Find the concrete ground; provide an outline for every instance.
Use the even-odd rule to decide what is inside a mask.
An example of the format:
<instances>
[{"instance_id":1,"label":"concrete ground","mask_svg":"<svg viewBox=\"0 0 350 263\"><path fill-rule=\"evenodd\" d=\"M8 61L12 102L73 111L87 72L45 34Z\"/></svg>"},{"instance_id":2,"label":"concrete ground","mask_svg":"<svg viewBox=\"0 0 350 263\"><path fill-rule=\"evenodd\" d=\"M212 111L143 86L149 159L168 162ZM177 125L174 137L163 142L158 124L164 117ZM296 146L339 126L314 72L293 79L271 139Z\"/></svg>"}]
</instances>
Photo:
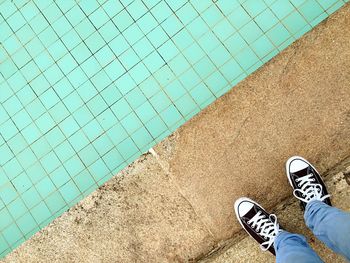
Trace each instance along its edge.
<instances>
[{"instance_id":1,"label":"concrete ground","mask_svg":"<svg viewBox=\"0 0 350 263\"><path fill-rule=\"evenodd\" d=\"M279 213L287 228L303 231L300 225L300 216L295 216L297 208L295 203L289 200L291 192L284 173L284 162L291 155L301 155L312 161L323 174L350 155L350 4L347 5L234 88L160 144L86 199L82 201L5 258L2 262L187 262L202 259L211 262L252 262L252 254L259 263L274 259L259 252L243 234L234 216L232 208L233 200L241 196L248 196L260 202L269 210L285 204ZM349 187L338 173L330 176L329 182L336 182L333 190L338 206L349 209L344 203Z\"/></svg>"}]
</instances>

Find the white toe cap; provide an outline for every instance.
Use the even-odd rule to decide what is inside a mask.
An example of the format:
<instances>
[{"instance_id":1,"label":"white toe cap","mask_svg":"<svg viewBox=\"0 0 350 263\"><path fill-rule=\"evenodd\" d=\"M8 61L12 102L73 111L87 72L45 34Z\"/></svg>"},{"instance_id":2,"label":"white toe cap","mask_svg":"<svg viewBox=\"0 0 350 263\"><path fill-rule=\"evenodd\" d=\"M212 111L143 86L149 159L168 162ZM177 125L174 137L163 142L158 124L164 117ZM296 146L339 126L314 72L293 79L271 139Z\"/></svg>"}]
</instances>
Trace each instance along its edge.
<instances>
[{"instance_id":1,"label":"white toe cap","mask_svg":"<svg viewBox=\"0 0 350 263\"><path fill-rule=\"evenodd\" d=\"M290 161L289 167L289 171L292 173L294 173L302 170L308 167L310 165L307 162L301 159L299 159L298 157Z\"/></svg>"},{"instance_id":2,"label":"white toe cap","mask_svg":"<svg viewBox=\"0 0 350 263\"><path fill-rule=\"evenodd\" d=\"M303 158L299 156L294 156L288 159L287 164L286 163L287 172L292 173L294 173L302 170L310 166L309 162L307 161Z\"/></svg>"},{"instance_id":3,"label":"white toe cap","mask_svg":"<svg viewBox=\"0 0 350 263\"><path fill-rule=\"evenodd\" d=\"M245 215L253 208L254 204L248 201L241 201L243 202L239 203L238 208L238 213L240 217L241 215L241 217Z\"/></svg>"}]
</instances>

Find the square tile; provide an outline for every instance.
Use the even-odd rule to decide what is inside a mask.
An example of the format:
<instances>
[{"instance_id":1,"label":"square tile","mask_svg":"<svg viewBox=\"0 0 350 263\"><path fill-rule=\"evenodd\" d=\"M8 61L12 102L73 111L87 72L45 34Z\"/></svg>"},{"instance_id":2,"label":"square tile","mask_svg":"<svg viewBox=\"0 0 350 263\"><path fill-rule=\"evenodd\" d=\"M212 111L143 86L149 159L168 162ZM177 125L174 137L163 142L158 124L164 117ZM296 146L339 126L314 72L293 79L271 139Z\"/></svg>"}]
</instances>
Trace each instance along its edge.
<instances>
[{"instance_id":1,"label":"square tile","mask_svg":"<svg viewBox=\"0 0 350 263\"><path fill-rule=\"evenodd\" d=\"M72 179L74 177L84 170L85 166L84 165L80 159L77 155L74 155L73 157L68 160L63 164L66 170Z\"/></svg>"},{"instance_id":2,"label":"square tile","mask_svg":"<svg viewBox=\"0 0 350 263\"><path fill-rule=\"evenodd\" d=\"M60 167L50 174L50 176L49 176L51 180L55 185L58 189L59 188L65 184L70 180L70 176L66 170L65 170L63 166Z\"/></svg>"},{"instance_id":3,"label":"square tile","mask_svg":"<svg viewBox=\"0 0 350 263\"><path fill-rule=\"evenodd\" d=\"M300 12L306 20L310 22L317 18L317 17L323 13L323 10L316 0L306 0L304 4L300 6L299 11L300 9Z\"/></svg>"},{"instance_id":4,"label":"square tile","mask_svg":"<svg viewBox=\"0 0 350 263\"><path fill-rule=\"evenodd\" d=\"M120 123L118 123L115 125L106 132L108 136L114 144L115 145L117 145L123 141L129 136L123 127Z\"/></svg>"},{"instance_id":5,"label":"square tile","mask_svg":"<svg viewBox=\"0 0 350 263\"><path fill-rule=\"evenodd\" d=\"M74 27L80 23L85 17L85 15L81 9L80 9L78 5L74 5L72 8L65 13L65 16L72 25Z\"/></svg>"},{"instance_id":6,"label":"square tile","mask_svg":"<svg viewBox=\"0 0 350 263\"><path fill-rule=\"evenodd\" d=\"M58 191L55 191L55 192L48 196L44 201L47 206L51 212L51 213L55 213L59 211L61 209L67 206L67 205L62 196Z\"/></svg>"},{"instance_id":7,"label":"square tile","mask_svg":"<svg viewBox=\"0 0 350 263\"><path fill-rule=\"evenodd\" d=\"M168 36L169 35L171 37L181 30L184 27L180 20L174 14L170 16L161 24L161 25L163 29L164 29Z\"/></svg>"},{"instance_id":8,"label":"square tile","mask_svg":"<svg viewBox=\"0 0 350 263\"><path fill-rule=\"evenodd\" d=\"M131 25L132 25L133 21L132 17L129 14L126 10L123 10L119 13L112 19L115 25L116 25L120 32L124 31L127 28Z\"/></svg>"},{"instance_id":9,"label":"square tile","mask_svg":"<svg viewBox=\"0 0 350 263\"><path fill-rule=\"evenodd\" d=\"M294 11L294 7L290 2L289 0L277 0L277 1L273 3L270 7L272 11L276 16L277 18L281 20L293 11Z\"/></svg>"},{"instance_id":10,"label":"square tile","mask_svg":"<svg viewBox=\"0 0 350 263\"><path fill-rule=\"evenodd\" d=\"M120 61L127 71L128 70L129 70L134 66L140 61L140 59L132 48L130 48L118 57Z\"/></svg>"},{"instance_id":11,"label":"square tile","mask_svg":"<svg viewBox=\"0 0 350 263\"><path fill-rule=\"evenodd\" d=\"M154 17L151 13L147 13L135 22L137 23L137 24L144 34L146 34L153 30L158 24L158 23Z\"/></svg>"},{"instance_id":12,"label":"square tile","mask_svg":"<svg viewBox=\"0 0 350 263\"><path fill-rule=\"evenodd\" d=\"M134 141L136 145L140 150L144 150L144 148L150 148L148 147L147 147L153 140L152 136L150 134L147 130L146 128L142 127L140 129L134 132L131 136L132 140Z\"/></svg>"},{"instance_id":13,"label":"square tile","mask_svg":"<svg viewBox=\"0 0 350 263\"><path fill-rule=\"evenodd\" d=\"M224 19L224 17L222 13L216 5L211 5L209 8L204 11L201 15L203 19L210 28L214 27L218 22Z\"/></svg>"},{"instance_id":14,"label":"square tile","mask_svg":"<svg viewBox=\"0 0 350 263\"><path fill-rule=\"evenodd\" d=\"M51 173L52 172L60 166L61 164L60 160L58 158L54 152L51 152L48 154L40 160L40 162L43 167L47 173Z\"/></svg>"},{"instance_id":15,"label":"square tile","mask_svg":"<svg viewBox=\"0 0 350 263\"><path fill-rule=\"evenodd\" d=\"M100 49L106 44L104 40L98 32L99 31L96 31L88 37L85 41L85 43L92 53L94 53L98 51Z\"/></svg>"},{"instance_id":16,"label":"square tile","mask_svg":"<svg viewBox=\"0 0 350 263\"><path fill-rule=\"evenodd\" d=\"M208 26L203 19L200 16L196 18L186 26L186 28L191 35L192 35L194 39L198 39L199 38L205 33L209 31L210 31Z\"/></svg>"},{"instance_id":17,"label":"square tile","mask_svg":"<svg viewBox=\"0 0 350 263\"><path fill-rule=\"evenodd\" d=\"M176 109L180 112L182 116L186 116L197 109L198 109L198 105L196 103L188 93L186 93L186 94L176 101L175 102Z\"/></svg>"},{"instance_id":18,"label":"square tile","mask_svg":"<svg viewBox=\"0 0 350 263\"><path fill-rule=\"evenodd\" d=\"M116 171L115 170L120 168L121 166L125 165L125 160L117 150L118 149L114 148L112 150L105 154L102 158L103 161L111 172L116 175Z\"/></svg>"},{"instance_id":19,"label":"square tile","mask_svg":"<svg viewBox=\"0 0 350 263\"><path fill-rule=\"evenodd\" d=\"M136 145L132 140L131 138L127 138L127 139L120 143L117 147L118 152L121 154L124 159L128 159L129 158L135 154L139 152L139 151Z\"/></svg>"},{"instance_id":20,"label":"square tile","mask_svg":"<svg viewBox=\"0 0 350 263\"><path fill-rule=\"evenodd\" d=\"M108 15L105 13L104 9L100 7L101 8L96 9L90 16L89 14L89 18L93 25L98 29L103 25L110 19Z\"/></svg>"},{"instance_id":21,"label":"square tile","mask_svg":"<svg viewBox=\"0 0 350 263\"><path fill-rule=\"evenodd\" d=\"M102 128L99 124L94 118L93 120L88 123L88 124L83 127L83 131L90 141L91 142L95 140L98 137L104 132Z\"/></svg>"},{"instance_id":22,"label":"square tile","mask_svg":"<svg viewBox=\"0 0 350 263\"><path fill-rule=\"evenodd\" d=\"M259 61L259 59L250 47L243 49L242 51L237 54L235 58L242 68L245 70L249 69L249 68Z\"/></svg>"},{"instance_id":23,"label":"square tile","mask_svg":"<svg viewBox=\"0 0 350 263\"><path fill-rule=\"evenodd\" d=\"M198 105L201 105L207 101L212 98L213 100L214 96L205 84L201 83L200 84L193 88L190 92L190 93L192 97Z\"/></svg>"},{"instance_id":24,"label":"square tile","mask_svg":"<svg viewBox=\"0 0 350 263\"><path fill-rule=\"evenodd\" d=\"M88 169L91 174L96 182L98 182L103 178L110 173L110 172L107 166L103 161L104 160L99 159L91 165Z\"/></svg>"},{"instance_id":25,"label":"square tile","mask_svg":"<svg viewBox=\"0 0 350 263\"><path fill-rule=\"evenodd\" d=\"M112 18L121 11L122 11L123 7L121 3L119 1L117 2L106 1L102 6L104 10L108 15L111 19Z\"/></svg>"},{"instance_id":26,"label":"square tile","mask_svg":"<svg viewBox=\"0 0 350 263\"><path fill-rule=\"evenodd\" d=\"M220 42L214 33L210 32L208 32L202 36L198 41L199 44L204 51L208 53L220 44ZM189 47L193 47L193 45L196 49L196 43L195 43Z\"/></svg>"},{"instance_id":27,"label":"square tile","mask_svg":"<svg viewBox=\"0 0 350 263\"><path fill-rule=\"evenodd\" d=\"M164 110L164 111L160 113L161 118L162 118L167 126L170 127L174 125L178 122L182 120L183 117L182 117L180 113L174 105L170 105L169 107Z\"/></svg>"},{"instance_id":28,"label":"square tile","mask_svg":"<svg viewBox=\"0 0 350 263\"><path fill-rule=\"evenodd\" d=\"M92 143L94 147L100 156L102 156L104 155L113 148L113 144L112 142L107 135L103 135L98 138Z\"/></svg>"},{"instance_id":29,"label":"square tile","mask_svg":"<svg viewBox=\"0 0 350 263\"><path fill-rule=\"evenodd\" d=\"M86 136L85 135L82 130L78 130L77 132L72 135L72 136L68 138L68 141L76 153L77 152L78 152L88 145L90 143ZM67 170L68 172L68 169Z\"/></svg>"},{"instance_id":30,"label":"square tile","mask_svg":"<svg viewBox=\"0 0 350 263\"><path fill-rule=\"evenodd\" d=\"M161 57L157 51L154 51L143 60L143 62L147 68L152 74L162 67L166 63L162 57Z\"/></svg>"},{"instance_id":31,"label":"square tile","mask_svg":"<svg viewBox=\"0 0 350 263\"><path fill-rule=\"evenodd\" d=\"M271 42L266 36L262 36L250 45L252 49L259 58L263 58L275 49L275 47Z\"/></svg>"},{"instance_id":32,"label":"square tile","mask_svg":"<svg viewBox=\"0 0 350 263\"><path fill-rule=\"evenodd\" d=\"M228 19L233 26L237 29L239 29L249 22L251 19L251 18L247 12L241 7L237 7L235 11L231 13L228 17Z\"/></svg>"},{"instance_id":33,"label":"square tile","mask_svg":"<svg viewBox=\"0 0 350 263\"><path fill-rule=\"evenodd\" d=\"M263 33L256 23L254 21L250 21L239 30L239 32L245 41L249 44L250 44L261 36L262 36Z\"/></svg>"},{"instance_id":34,"label":"square tile","mask_svg":"<svg viewBox=\"0 0 350 263\"><path fill-rule=\"evenodd\" d=\"M125 95L126 94L130 91L136 87L136 84L132 77L128 74L125 74L120 77L120 78L115 81L115 84L118 89L121 93L121 94Z\"/></svg>"},{"instance_id":35,"label":"square tile","mask_svg":"<svg viewBox=\"0 0 350 263\"><path fill-rule=\"evenodd\" d=\"M75 184L71 179L70 181L69 181L61 187L60 188L59 190L64 200L68 203L72 201L76 198L81 194L79 190Z\"/></svg>"},{"instance_id":36,"label":"square tile","mask_svg":"<svg viewBox=\"0 0 350 263\"><path fill-rule=\"evenodd\" d=\"M17 224L22 233L25 235L29 234L30 232L34 230L38 230L39 229L37 224L30 212L27 213L17 220Z\"/></svg>"},{"instance_id":37,"label":"square tile","mask_svg":"<svg viewBox=\"0 0 350 263\"><path fill-rule=\"evenodd\" d=\"M29 190L22 194L22 199L27 207L30 209L34 207L36 205L41 201L41 197L40 196L34 187L33 187L29 189Z\"/></svg>"},{"instance_id":38,"label":"square tile","mask_svg":"<svg viewBox=\"0 0 350 263\"><path fill-rule=\"evenodd\" d=\"M219 22L219 23L214 26L213 30L220 41L224 41L225 40L235 32L235 30L231 24L227 19L223 19L223 20Z\"/></svg>"},{"instance_id":39,"label":"square tile","mask_svg":"<svg viewBox=\"0 0 350 263\"><path fill-rule=\"evenodd\" d=\"M121 120L121 123L125 130L129 135L136 131L138 129L142 126L142 123L135 113L131 112L131 113Z\"/></svg>"},{"instance_id":40,"label":"square tile","mask_svg":"<svg viewBox=\"0 0 350 263\"><path fill-rule=\"evenodd\" d=\"M136 0L131 3L131 4L126 7L126 9L134 20L137 20L145 14L148 10L146 6L145 6L141 0Z\"/></svg>"},{"instance_id":41,"label":"square tile","mask_svg":"<svg viewBox=\"0 0 350 263\"><path fill-rule=\"evenodd\" d=\"M34 218L37 223L40 224L44 222L46 220L51 216L51 212L50 211L44 202L43 201L31 209L33 218Z\"/></svg>"},{"instance_id":42,"label":"square tile","mask_svg":"<svg viewBox=\"0 0 350 263\"><path fill-rule=\"evenodd\" d=\"M21 198L18 198L16 199L8 205L7 206L8 210L13 218L14 219L16 220L27 212L28 210L25 205Z\"/></svg>"},{"instance_id":43,"label":"square tile","mask_svg":"<svg viewBox=\"0 0 350 263\"><path fill-rule=\"evenodd\" d=\"M209 53L209 57L217 67L219 67L224 64L229 60L231 59L231 55L224 45L221 44Z\"/></svg>"},{"instance_id":44,"label":"square tile","mask_svg":"<svg viewBox=\"0 0 350 263\"><path fill-rule=\"evenodd\" d=\"M179 9L176 13L183 25L186 25L196 18L199 14L198 13L189 2L188 2Z\"/></svg>"},{"instance_id":45,"label":"square tile","mask_svg":"<svg viewBox=\"0 0 350 263\"><path fill-rule=\"evenodd\" d=\"M79 42L77 40L76 34L79 36L80 39L85 40L94 33L96 29L95 28L91 22L86 18L84 18L78 25L74 27L74 29L76 32L74 35L75 41L77 45Z\"/></svg>"},{"instance_id":46,"label":"square tile","mask_svg":"<svg viewBox=\"0 0 350 263\"><path fill-rule=\"evenodd\" d=\"M85 126L88 122L90 122L94 117L90 111L86 106L82 106L84 107L81 107L73 113L73 116L75 120L78 124L81 127Z\"/></svg>"},{"instance_id":47,"label":"square tile","mask_svg":"<svg viewBox=\"0 0 350 263\"><path fill-rule=\"evenodd\" d=\"M94 180L90 173L87 171L85 170L73 178L73 180L76 185L79 189L79 191L83 193L83 192L87 190L91 187L93 186L96 187L95 181Z\"/></svg>"},{"instance_id":48,"label":"square tile","mask_svg":"<svg viewBox=\"0 0 350 263\"><path fill-rule=\"evenodd\" d=\"M20 239L23 237L23 236L17 225L14 223L12 223L12 224L8 226L2 231L2 235L4 236L6 240L9 245L13 245L15 243Z\"/></svg>"},{"instance_id":49,"label":"square tile","mask_svg":"<svg viewBox=\"0 0 350 263\"><path fill-rule=\"evenodd\" d=\"M147 34L147 37L154 47L157 48L159 47L169 39L169 37L161 26L157 26L157 27L153 29L150 33Z\"/></svg>"},{"instance_id":50,"label":"square tile","mask_svg":"<svg viewBox=\"0 0 350 263\"><path fill-rule=\"evenodd\" d=\"M278 47L280 45L290 37L290 34L286 28L281 24L278 24L275 26L266 33L266 35L274 45Z\"/></svg>"},{"instance_id":51,"label":"square tile","mask_svg":"<svg viewBox=\"0 0 350 263\"><path fill-rule=\"evenodd\" d=\"M160 1L156 6L151 9L151 12L155 18L158 22L159 23L161 23L172 14L172 11L166 3L165 1Z\"/></svg>"},{"instance_id":52,"label":"square tile","mask_svg":"<svg viewBox=\"0 0 350 263\"><path fill-rule=\"evenodd\" d=\"M120 32L114 23L110 20L100 27L99 32L106 43L110 42L113 38L119 34Z\"/></svg>"},{"instance_id":53,"label":"square tile","mask_svg":"<svg viewBox=\"0 0 350 263\"><path fill-rule=\"evenodd\" d=\"M248 0L241 4L251 17L255 17L261 13L265 10L267 9L267 8L266 4L262 1L257 2L257 1L252 0Z\"/></svg>"},{"instance_id":54,"label":"square tile","mask_svg":"<svg viewBox=\"0 0 350 263\"><path fill-rule=\"evenodd\" d=\"M55 185L53 183L50 179L49 177L45 177L35 185L35 187L40 195L43 199L47 197L51 194L56 191Z\"/></svg>"}]
</instances>

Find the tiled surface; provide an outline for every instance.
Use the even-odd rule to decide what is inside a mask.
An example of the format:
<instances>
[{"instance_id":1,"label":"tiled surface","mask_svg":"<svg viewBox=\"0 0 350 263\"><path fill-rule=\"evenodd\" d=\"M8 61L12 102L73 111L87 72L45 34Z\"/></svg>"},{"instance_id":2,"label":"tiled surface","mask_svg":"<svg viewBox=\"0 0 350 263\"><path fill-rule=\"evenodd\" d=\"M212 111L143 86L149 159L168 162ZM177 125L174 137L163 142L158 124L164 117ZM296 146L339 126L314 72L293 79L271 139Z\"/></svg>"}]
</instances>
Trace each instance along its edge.
<instances>
[{"instance_id":1,"label":"tiled surface","mask_svg":"<svg viewBox=\"0 0 350 263\"><path fill-rule=\"evenodd\" d=\"M0 1L0 210L0 255L6 254L107 180L113 175L216 99L291 43L344 4L342 0L240 0L220 0L216 1L200 0L133 0L107 1L83 0L79 2L67 0L35 0Z\"/></svg>"}]
</instances>

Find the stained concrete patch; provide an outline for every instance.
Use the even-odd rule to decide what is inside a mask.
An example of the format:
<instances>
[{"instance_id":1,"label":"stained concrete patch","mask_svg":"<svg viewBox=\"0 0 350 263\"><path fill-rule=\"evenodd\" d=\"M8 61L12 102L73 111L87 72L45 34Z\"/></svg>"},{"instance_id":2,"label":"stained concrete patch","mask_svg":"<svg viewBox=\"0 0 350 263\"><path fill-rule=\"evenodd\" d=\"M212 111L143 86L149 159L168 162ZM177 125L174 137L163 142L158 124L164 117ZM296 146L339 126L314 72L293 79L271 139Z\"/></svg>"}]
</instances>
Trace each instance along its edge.
<instances>
[{"instance_id":1,"label":"stained concrete patch","mask_svg":"<svg viewBox=\"0 0 350 263\"><path fill-rule=\"evenodd\" d=\"M187 261L212 248L214 243L213 239L194 212L190 204L178 193L177 189L171 182L168 176L152 156L149 155L140 159L122 173L113 179L52 223L19 248L6 257L3 262L154 262L178 262Z\"/></svg>"},{"instance_id":2,"label":"stained concrete patch","mask_svg":"<svg viewBox=\"0 0 350 263\"><path fill-rule=\"evenodd\" d=\"M312 235L311 231L305 226L303 216L299 206L299 201L294 198L290 198L282 203L273 211L278 217L279 222L288 231L302 234L306 236L309 243L324 261L324 262L345 263L345 259L335 253L329 249ZM241 231L239 235L237 235L236 240L232 240L230 246L224 251L220 251L204 260L200 263L217 263L252 262L253 258L256 263L275 262L275 257L269 253L265 253L261 251L258 244L243 231ZM332 197L331 197L333 206L335 206L346 211L350 211L350 186L346 179L348 170L350 172L350 159L349 159L338 167L336 168L342 171L331 171L326 177L326 182L327 188Z\"/></svg>"},{"instance_id":3,"label":"stained concrete patch","mask_svg":"<svg viewBox=\"0 0 350 263\"><path fill-rule=\"evenodd\" d=\"M174 135L172 141L166 140L155 148L161 159L169 163L170 170L182 192L191 203L198 214L219 242L230 237L241 228L234 218L232 206L235 199L242 196L247 196L257 200L267 208L273 207L290 194L284 171L284 162L292 155L301 155L314 162L321 172L337 163L350 154L350 3L287 49L216 102L178 130ZM163 154L165 147L168 153Z\"/></svg>"}]
</instances>

